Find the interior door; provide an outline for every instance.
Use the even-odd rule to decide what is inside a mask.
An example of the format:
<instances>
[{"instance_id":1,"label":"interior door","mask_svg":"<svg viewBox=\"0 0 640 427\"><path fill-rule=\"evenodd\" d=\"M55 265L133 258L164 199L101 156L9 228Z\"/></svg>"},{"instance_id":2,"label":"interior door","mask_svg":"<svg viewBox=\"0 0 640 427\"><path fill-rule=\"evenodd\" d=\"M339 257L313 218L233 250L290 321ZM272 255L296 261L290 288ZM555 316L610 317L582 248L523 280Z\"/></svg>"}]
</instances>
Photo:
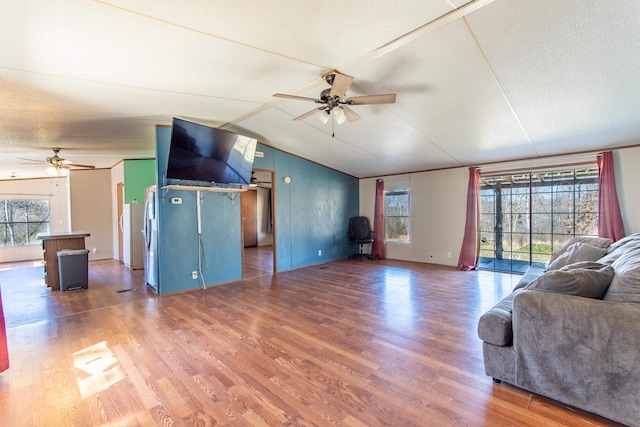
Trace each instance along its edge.
<instances>
[{"instance_id":1,"label":"interior door","mask_svg":"<svg viewBox=\"0 0 640 427\"><path fill-rule=\"evenodd\" d=\"M256 247L258 243L257 214L257 195L256 191L250 190L241 193L241 206L243 226L244 247Z\"/></svg>"}]
</instances>

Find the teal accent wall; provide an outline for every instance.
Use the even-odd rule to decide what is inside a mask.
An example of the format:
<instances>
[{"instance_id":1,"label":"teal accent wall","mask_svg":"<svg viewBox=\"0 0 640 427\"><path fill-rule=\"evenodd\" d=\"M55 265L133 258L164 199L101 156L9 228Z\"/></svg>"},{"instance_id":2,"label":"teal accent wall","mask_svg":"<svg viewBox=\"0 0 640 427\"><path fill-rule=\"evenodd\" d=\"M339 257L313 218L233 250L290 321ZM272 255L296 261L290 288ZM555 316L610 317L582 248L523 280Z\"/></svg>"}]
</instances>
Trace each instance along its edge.
<instances>
[{"instance_id":1,"label":"teal accent wall","mask_svg":"<svg viewBox=\"0 0 640 427\"><path fill-rule=\"evenodd\" d=\"M145 159L141 160L124 160L124 203L127 204L133 203L134 198L140 204L144 203L144 194L145 188L155 184L156 180L156 163L154 159Z\"/></svg>"},{"instance_id":2,"label":"teal accent wall","mask_svg":"<svg viewBox=\"0 0 640 427\"><path fill-rule=\"evenodd\" d=\"M259 144L257 149L265 155L255 159L254 167L275 171L275 225L274 229L277 253L276 271L290 270L346 257L358 249L348 242L348 220L359 213L359 183L355 178ZM239 193L222 193L202 191L202 238L199 244L197 229L196 192L161 189L167 183L165 178L171 132L171 128L159 127L155 130L157 139L156 164L158 183L158 248L160 293L165 294L203 287L200 278L192 280L191 272L199 270L208 286L242 279L242 250L240 198ZM181 204L170 203L174 196L183 199ZM290 184L283 183L286 176L291 178Z\"/></svg>"},{"instance_id":3,"label":"teal accent wall","mask_svg":"<svg viewBox=\"0 0 640 427\"><path fill-rule=\"evenodd\" d=\"M276 175L274 184L276 199L275 204L277 264L276 271L284 271L346 257L355 251L355 246L350 245L348 239L348 219L359 214L359 184L356 178L259 144L258 151L264 152L264 157L255 159L254 168L274 170ZM291 184L283 183L286 176L291 178ZM323 255L318 256L319 249Z\"/></svg>"}]
</instances>

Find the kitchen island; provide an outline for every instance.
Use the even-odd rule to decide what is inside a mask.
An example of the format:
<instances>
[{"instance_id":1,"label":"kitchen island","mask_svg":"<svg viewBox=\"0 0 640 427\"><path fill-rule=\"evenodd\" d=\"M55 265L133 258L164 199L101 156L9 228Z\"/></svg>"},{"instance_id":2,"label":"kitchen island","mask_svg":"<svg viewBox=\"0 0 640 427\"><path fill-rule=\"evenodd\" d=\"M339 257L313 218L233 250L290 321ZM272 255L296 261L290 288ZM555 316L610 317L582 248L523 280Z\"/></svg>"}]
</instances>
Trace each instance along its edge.
<instances>
[{"instance_id":1,"label":"kitchen island","mask_svg":"<svg viewBox=\"0 0 640 427\"><path fill-rule=\"evenodd\" d=\"M37 238L42 240L44 255L44 261L45 283L54 291L60 291L60 285L58 259L57 252L64 250L72 250L85 249L85 237L89 237L90 233L78 231L80 232L60 232L38 233Z\"/></svg>"}]
</instances>

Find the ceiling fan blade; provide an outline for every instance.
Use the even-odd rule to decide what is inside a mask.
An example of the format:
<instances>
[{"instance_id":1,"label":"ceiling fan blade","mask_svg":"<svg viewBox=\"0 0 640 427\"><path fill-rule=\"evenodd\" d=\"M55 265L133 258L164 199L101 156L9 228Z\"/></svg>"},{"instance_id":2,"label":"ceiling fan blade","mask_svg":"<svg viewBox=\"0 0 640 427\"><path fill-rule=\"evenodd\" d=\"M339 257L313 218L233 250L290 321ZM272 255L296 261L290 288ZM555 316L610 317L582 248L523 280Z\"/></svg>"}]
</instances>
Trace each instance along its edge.
<instances>
[{"instance_id":1,"label":"ceiling fan blade","mask_svg":"<svg viewBox=\"0 0 640 427\"><path fill-rule=\"evenodd\" d=\"M294 121L298 121L303 120L318 113L318 111L324 110L322 109L325 107L320 107L322 108L317 108L312 110L293 119Z\"/></svg>"},{"instance_id":2,"label":"ceiling fan blade","mask_svg":"<svg viewBox=\"0 0 640 427\"><path fill-rule=\"evenodd\" d=\"M46 163L46 161L40 160L32 159L17 157L18 160L22 160L35 163Z\"/></svg>"},{"instance_id":3,"label":"ceiling fan blade","mask_svg":"<svg viewBox=\"0 0 640 427\"><path fill-rule=\"evenodd\" d=\"M332 97L337 96L342 99L346 94L347 89L351 84L354 78L353 77L336 72L332 84L330 94Z\"/></svg>"},{"instance_id":4,"label":"ceiling fan blade","mask_svg":"<svg viewBox=\"0 0 640 427\"><path fill-rule=\"evenodd\" d=\"M95 166L93 165L85 165L73 163L71 163L63 165L64 167L77 168L91 169L95 169Z\"/></svg>"},{"instance_id":5,"label":"ceiling fan blade","mask_svg":"<svg viewBox=\"0 0 640 427\"><path fill-rule=\"evenodd\" d=\"M372 95L358 96L346 99L347 104L352 105L382 104L395 103L396 101L396 94L382 94L378 95Z\"/></svg>"},{"instance_id":6,"label":"ceiling fan blade","mask_svg":"<svg viewBox=\"0 0 640 427\"><path fill-rule=\"evenodd\" d=\"M320 100L313 98L284 94L277 93L273 95L274 97L291 99L298 100L316 102L320 102Z\"/></svg>"},{"instance_id":7,"label":"ceiling fan blade","mask_svg":"<svg viewBox=\"0 0 640 427\"><path fill-rule=\"evenodd\" d=\"M344 112L345 116L349 122L353 122L360 119L361 117L351 109L344 105L340 107Z\"/></svg>"}]
</instances>

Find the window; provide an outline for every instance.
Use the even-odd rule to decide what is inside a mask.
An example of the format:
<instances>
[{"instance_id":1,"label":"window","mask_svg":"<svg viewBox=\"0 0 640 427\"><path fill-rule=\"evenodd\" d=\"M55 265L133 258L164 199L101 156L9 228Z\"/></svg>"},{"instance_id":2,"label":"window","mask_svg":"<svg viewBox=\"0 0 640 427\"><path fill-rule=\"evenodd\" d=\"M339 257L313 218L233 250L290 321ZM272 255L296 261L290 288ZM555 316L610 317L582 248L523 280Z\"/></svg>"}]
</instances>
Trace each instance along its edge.
<instances>
[{"instance_id":1,"label":"window","mask_svg":"<svg viewBox=\"0 0 640 427\"><path fill-rule=\"evenodd\" d=\"M410 236L410 201L408 189L395 189L392 191L385 191L384 196L385 233L385 241L389 242L410 243L409 234Z\"/></svg>"},{"instance_id":2,"label":"window","mask_svg":"<svg viewBox=\"0 0 640 427\"><path fill-rule=\"evenodd\" d=\"M481 237L479 267L487 269L517 272L524 272L532 263L544 263L548 261L549 256L572 237L583 235L597 236L598 180L598 169L594 167L585 169L537 172L507 175L481 176L480 195L481 202L480 221Z\"/></svg>"},{"instance_id":3,"label":"window","mask_svg":"<svg viewBox=\"0 0 640 427\"><path fill-rule=\"evenodd\" d=\"M36 237L39 232L49 232L49 200L0 200L0 246L4 247L11 246L20 246L37 244L38 241Z\"/></svg>"}]
</instances>

